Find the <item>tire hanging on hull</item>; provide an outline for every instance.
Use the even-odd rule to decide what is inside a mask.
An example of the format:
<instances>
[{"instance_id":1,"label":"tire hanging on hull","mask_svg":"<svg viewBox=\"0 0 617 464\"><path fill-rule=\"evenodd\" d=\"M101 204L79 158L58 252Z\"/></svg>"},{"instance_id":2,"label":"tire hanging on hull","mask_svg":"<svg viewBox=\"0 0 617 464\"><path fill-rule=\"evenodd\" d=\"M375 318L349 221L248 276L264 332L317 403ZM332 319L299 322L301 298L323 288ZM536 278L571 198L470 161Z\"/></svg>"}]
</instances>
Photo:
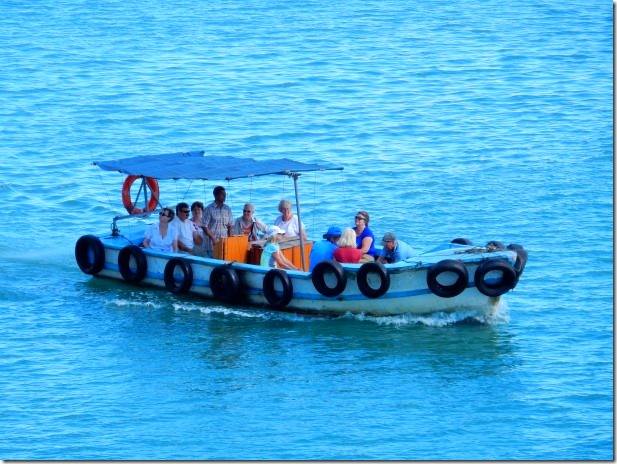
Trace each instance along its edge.
<instances>
[{"instance_id":1,"label":"tire hanging on hull","mask_svg":"<svg viewBox=\"0 0 617 464\"><path fill-rule=\"evenodd\" d=\"M172 258L167 263L164 270L164 280L166 289L174 294L180 294L188 292L192 285L193 281L193 272L192 267L189 261L183 258ZM182 279L179 285L176 283L175 274L176 267L179 267L182 274Z\"/></svg>"},{"instance_id":2,"label":"tire hanging on hull","mask_svg":"<svg viewBox=\"0 0 617 464\"><path fill-rule=\"evenodd\" d=\"M85 235L78 239L75 246L75 255L76 261L81 271L89 275L94 275L99 273L103 269L105 262L105 249L100 239L93 235Z\"/></svg>"},{"instance_id":3,"label":"tire hanging on hull","mask_svg":"<svg viewBox=\"0 0 617 464\"><path fill-rule=\"evenodd\" d=\"M334 297L340 295L345 289L347 282L347 276L341 264L334 260L328 260L319 263L315 266L311 274L311 280L316 290L321 294L328 297ZM325 275L327 273L333 274L336 280L336 284L334 287L330 287L326 284Z\"/></svg>"},{"instance_id":4,"label":"tire hanging on hull","mask_svg":"<svg viewBox=\"0 0 617 464\"><path fill-rule=\"evenodd\" d=\"M430 267L427 274L427 284L429 288L434 294L443 298L451 298L456 296L463 292L467 287L469 280L468 270L462 262L458 260L447 259L438 262ZM439 282L438 277L442 274L449 272L454 273L457 277L456 281L450 285L446 285Z\"/></svg>"},{"instance_id":5,"label":"tire hanging on hull","mask_svg":"<svg viewBox=\"0 0 617 464\"><path fill-rule=\"evenodd\" d=\"M213 294L216 299L226 303L233 303L240 297L240 280L236 271L228 266L220 266L212 269L210 276L210 287Z\"/></svg>"},{"instance_id":6,"label":"tire hanging on hull","mask_svg":"<svg viewBox=\"0 0 617 464\"><path fill-rule=\"evenodd\" d=\"M286 272L278 269L270 269L265 275L263 281L263 289L264 295L271 306L276 309L281 309L288 305L293 296L293 284ZM280 296L275 289L275 280L279 280L282 287L282 293Z\"/></svg>"},{"instance_id":7,"label":"tire hanging on hull","mask_svg":"<svg viewBox=\"0 0 617 464\"><path fill-rule=\"evenodd\" d=\"M383 264L376 262L369 262L363 264L358 271L357 276L357 284L359 289L363 295L369 298L377 298L383 296L388 290L390 286L390 276L388 271ZM368 277L370 273L375 274L379 277L380 283L379 288L373 288L368 281Z\"/></svg>"},{"instance_id":8,"label":"tire hanging on hull","mask_svg":"<svg viewBox=\"0 0 617 464\"><path fill-rule=\"evenodd\" d=\"M118 267L121 274L125 281L131 283L139 283L146 277L147 271L147 260L145 254L141 248L135 245L128 245L121 249L118 256ZM131 258L133 258L135 263L135 270L131 266Z\"/></svg>"},{"instance_id":9,"label":"tire hanging on hull","mask_svg":"<svg viewBox=\"0 0 617 464\"><path fill-rule=\"evenodd\" d=\"M485 295L491 297L497 297L504 294L515 286L517 277L516 271L508 261L500 258L494 258L482 262L475 271L474 278L475 284L478 290ZM484 279L488 273L494 271L501 272L502 276L496 283L489 282Z\"/></svg>"}]
</instances>

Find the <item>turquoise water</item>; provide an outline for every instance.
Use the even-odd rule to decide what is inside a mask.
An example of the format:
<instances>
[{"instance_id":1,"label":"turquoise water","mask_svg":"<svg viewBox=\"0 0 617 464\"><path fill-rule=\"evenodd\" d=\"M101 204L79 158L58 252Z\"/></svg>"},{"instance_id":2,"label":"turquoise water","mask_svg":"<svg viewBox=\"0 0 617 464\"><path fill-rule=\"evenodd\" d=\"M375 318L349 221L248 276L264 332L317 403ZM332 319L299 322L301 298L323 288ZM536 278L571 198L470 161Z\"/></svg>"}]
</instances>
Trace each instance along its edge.
<instances>
[{"instance_id":1,"label":"turquoise water","mask_svg":"<svg viewBox=\"0 0 617 464\"><path fill-rule=\"evenodd\" d=\"M495 1L412 2L400 0L329 2L143 1L41 2L4 1L0 10L0 197L6 217L0 249L1 341L0 376L0 459L345 459L610 460L614 458L613 389L613 250L612 11L609 2L532 0L515 4ZM366 209L377 234L391 230L419 250L462 235L481 245L490 240L524 244L530 260L516 290L506 295L494 321L470 321L462 314L421 317L320 319L214 304L199 299L85 276L74 262L74 243L81 234L108 232L113 215L121 213L121 175L99 171L91 161L201 149L213 154L328 162L345 166L344 172L301 176L302 215L312 237L319 237L329 225L351 226L355 210ZM254 201L258 218L274 221L278 200L294 195L291 180L263 178L225 183L236 216L246 200ZM184 199L210 201L213 182L170 183L162 187L168 205Z\"/></svg>"}]
</instances>

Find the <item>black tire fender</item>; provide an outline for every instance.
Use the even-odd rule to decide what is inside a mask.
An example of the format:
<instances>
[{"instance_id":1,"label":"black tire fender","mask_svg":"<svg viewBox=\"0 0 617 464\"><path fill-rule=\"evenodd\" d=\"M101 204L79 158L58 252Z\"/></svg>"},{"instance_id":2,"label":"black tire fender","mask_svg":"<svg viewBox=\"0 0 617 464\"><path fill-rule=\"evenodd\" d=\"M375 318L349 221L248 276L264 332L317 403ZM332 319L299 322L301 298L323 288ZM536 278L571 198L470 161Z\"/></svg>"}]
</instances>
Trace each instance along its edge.
<instances>
[{"instance_id":1,"label":"black tire fender","mask_svg":"<svg viewBox=\"0 0 617 464\"><path fill-rule=\"evenodd\" d=\"M451 241L451 243L466 245L473 245L472 241L466 238L456 238Z\"/></svg>"},{"instance_id":2,"label":"black tire fender","mask_svg":"<svg viewBox=\"0 0 617 464\"><path fill-rule=\"evenodd\" d=\"M427 273L427 284L429 288L434 294L443 298L451 298L457 296L466 289L469 282L469 276L467 268L460 260L447 259L438 262L430 267ZM438 280L439 275L446 272L451 272L457 275L457 280L451 285L447 285L441 284Z\"/></svg>"},{"instance_id":3,"label":"black tire fender","mask_svg":"<svg viewBox=\"0 0 617 464\"><path fill-rule=\"evenodd\" d=\"M517 258L513 266L517 274L515 285L518 283L518 280L522 274L527 262L528 258L528 253L522 245L514 244L508 244L507 249L515 251L517 254Z\"/></svg>"},{"instance_id":4,"label":"black tire fender","mask_svg":"<svg viewBox=\"0 0 617 464\"><path fill-rule=\"evenodd\" d=\"M139 283L144 279L147 273L147 260L145 254L141 248L135 245L128 245L121 249L118 256L118 267L121 274L125 281L131 283ZM130 265L131 257L134 258L136 267L134 272Z\"/></svg>"},{"instance_id":5,"label":"black tire fender","mask_svg":"<svg viewBox=\"0 0 617 464\"><path fill-rule=\"evenodd\" d=\"M78 239L75 246L75 255L76 261L81 271L89 275L93 275L98 273L103 269L105 262L105 249L100 239L93 235L85 235Z\"/></svg>"},{"instance_id":6,"label":"black tire fender","mask_svg":"<svg viewBox=\"0 0 617 464\"><path fill-rule=\"evenodd\" d=\"M334 260L327 260L317 264L314 268L311 274L311 280L316 290L321 294L328 297L333 297L337 296L343 292L347 283L347 276L343 268L340 263ZM332 273L336 279L336 285L333 287L328 287L325 280L325 273Z\"/></svg>"},{"instance_id":7,"label":"black tire fender","mask_svg":"<svg viewBox=\"0 0 617 464\"><path fill-rule=\"evenodd\" d=\"M270 269L265 275L263 281L263 291L266 298L271 306L277 309L283 308L289 304L293 296L293 284L287 273L282 270L276 269ZM278 295L274 287L275 278L279 280L282 286L282 295Z\"/></svg>"},{"instance_id":8,"label":"black tire fender","mask_svg":"<svg viewBox=\"0 0 617 464\"><path fill-rule=\"evenodd\" d=\"M166 289L174 294L179 294L188 292L192 285L193 281L193 272L192 267L189 261L183 258L172 258L167 263L164 270L164 280ZM178 285L174 276L176 267L179 267L182 274L182 279Z\"/></svg>"},{"instance_id":9,"label":"black tire fender","mask_svg":"<svg viewBox=\"0 0 617 464\"><path fill-rule=\"evenodd\" d=\"M222 302L231 303L237 300L240 294L240 280L236 271L228 266L220 266L215 268L211 271L209 284L214 297Z\"/></svg>"},{"instance_id":10,"label":"black tire fender","mask_svg":"<svg viewBox=\"0 0 617 464\"><path fill-rule=\"evenodd\" d=\"M388 290L390 286L390 276L388 271L382 263L376 262L369 262L363 264L358 271L357 276L357 284L362 294L369 298L377 298L383 296ZM371 287L368 282L368 275L372 273L377 274L380 280L380 286L376 288Z\"/></svg>"},{"instance_id":11,"label":"black tire fender","mask_svg":"<svg viewBox=\"0 0 617 464\"><path fill-rule=\"evenodd\" d=\"M482 262L475 271L474 278L475 284L478 290L485 295L491 297L497 297L502 295L514 287L516 283L517 276L514 267L506 260L499 258L493 258ZM494 271L498 271L502 272L502 277L498 283L494 284L486 282L485 278L488 273Z\"/></svg>"}]
</instances>

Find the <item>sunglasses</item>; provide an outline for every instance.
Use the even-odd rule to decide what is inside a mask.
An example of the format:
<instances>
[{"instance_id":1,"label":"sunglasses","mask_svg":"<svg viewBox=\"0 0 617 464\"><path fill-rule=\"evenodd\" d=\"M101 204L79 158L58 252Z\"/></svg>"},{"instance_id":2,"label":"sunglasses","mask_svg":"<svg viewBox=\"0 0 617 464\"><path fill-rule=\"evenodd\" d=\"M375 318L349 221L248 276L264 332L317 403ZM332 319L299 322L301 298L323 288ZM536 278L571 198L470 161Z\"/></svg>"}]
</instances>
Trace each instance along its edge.
<instances>
[{"instance_id":1,"label":"sunglasses","mask_svg":"<svg viewBox=\"0 0 617 464\"><path fill-rule=\"evenodd\" d=\"M364 217L360 216L355 216L355 219L358 220L366 220Z\"/></svg>"},{"instance_id":2,"label":"sunglasses","mask_svg":"<svg viewBox=\"0 0 617 464\"><path fill-rule=\"evenodd\" d=\"M161 216L170 217L172 216L169 214L164 213L166 212L159 212L160 217Z\"/></svg>"},{"instance_id":3,"label":"sunglasses","mask_svg":"<svg viewBox=\"0 0 617 464\"><path fill-rule=\"evenodd\" d=\"M182 213L189 214L190 212L190 210L181 210Z\"/></svg>"},{"instance_id":4,"label":"sunglasses","mask_svg":"<svg viewBox=\"0 0 617 464\"><path fill-rule=\"evenodd\" d=\"M253 212L250 210L243 210L243 212L247 213L248 212L249 213Z\"/></svg>"}]
</instances>

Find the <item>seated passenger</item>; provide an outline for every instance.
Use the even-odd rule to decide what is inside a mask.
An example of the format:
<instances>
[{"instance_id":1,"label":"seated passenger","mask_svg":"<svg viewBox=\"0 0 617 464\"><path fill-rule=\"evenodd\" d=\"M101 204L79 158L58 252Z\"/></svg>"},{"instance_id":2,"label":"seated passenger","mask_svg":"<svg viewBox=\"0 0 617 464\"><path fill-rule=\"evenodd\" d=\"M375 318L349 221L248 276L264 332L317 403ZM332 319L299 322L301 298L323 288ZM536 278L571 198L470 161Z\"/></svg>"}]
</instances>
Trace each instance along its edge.
<instances>
[{"instance_id":1,"label":"seated passenger","mask_svg":"<svg viewBox=\"0 0 617 464\"><path fill-rule=\"evenodd\" d=\"M337 242L342 233L341 228L334 226L328 229L327 233L323 235L324 240L314 243L310 255L310 266L309 271L312 271L316 264L328 260L333 259L333 253L338 247Z\"/></svg>"},{"instance_id":2,"label":"seated passenger","mask_svg":"<svg viewBox=\"0 0 617 464\"><path fill-rule=\"evenodd\" d=\"M279 202L278 210L282 214L275 219L274 224L282 229L286 237L295 237L300 235L300 225L297 216L292 214L292 203L288 200L284 199ZM301 225L302 236L303 240L307 240L307 236L304 224Z\"/></svg>"},{"instance_id":3,"label":"seated passenger","mask_svg":"<svg viewBox=\"0 0 617 464\"><path fill-rule=\"evenodd\" d=\"M195 228L194 224L189 217L191 212L188 204L184 202L179 202L176 207L176 217L172 223L178 231L178 248L180 251L192 254L195 244L202 244L203 240L202 236Z\"/></svg>"},{"instance_id":4,"label":"seated passenger","mask_svg":"<svg viewBox=\"0 0 617 464\"><path fill-rule=\"evenodd\" d=\"M243 208L243 214L235 220L232 229L232 235L246 235L249 237L249 241L255 241L260 239L259 232L266 232L267 228L263 222L253 216L254 211L254 207L252 203L246 203Z\"/></svg>"},{"instance_id":5,"label":"seated passenger","mask_svg":"<svg viewBox=\"0 0 617 464\"><path fill-rule=\"evenodd\" d=\"M383 263L395 263L411 257L416 256L416 254L410 246L401 240L397 240L395 234L391 232L387 232L382 239L383 248L380 255L377 259L378 262Z\"/></svg>"},{"instance_id":6,"label":"seated passenger","mask_svg":"<svg viewBox=\"0 0 617 464\"><path fill-rule=\"evenodd\" d=\"M352 228L345 228L338 242L338 248L334 251L333 256L336 261L343 263L350 263L355 264L359 263L363 256L362 251L356 247L356 235Z\"/></svg>"},{"instance_id":7,"label":"seated passenger","mask_svg":"<svg viewBox=\"0 0 617 464\"><path fill-rule=\"evenodd\" d=\"M369 214L365 211L359 211L355 216L355 226L353 229L356 234L356 247L362 251L363 255L361 262L369 262L373 261L377 253L375 246L375 242L374 235L368 227L369 221Z\"/></svg>"},{"instance_id":8,"label":"seated passenger","mask_svg":"<svg viewBox=\"0 0 617 464\"><path fill-rule=\"evenodd\" d=\"M207 257L207 252L205 244L205 233L201 227L202 220L204 207L203 203L200 201L194 201L191 206L192 217L190 219L197 234L199 235L200 239L198 240L194 237L194 241L193 254L196 256Z\"/></svg>"},{"instance_id":9,"label":"seated passenger","mask_svg":"<svg viewBox=\"0 0 617 464\"><path fill-rule=\"evenodd\" d=\"M260 265L275 268L284 269L299 270L295 265L284 256L280 249L278 242L285 232L277 226L272 226L267 230L268 238L260 259Z\"/></svg>"},{"instance_id":10,"label":"seated passenger","mask_svg":"<svg viewBox=\"0 0 617 464\"><path fill-rule=\"evenodd\" d=\"M159 223L151 224L146 230L143 244L144 248L150 248L156 250L168 252L178 252L178 231L171 223L174 217L174 213L172 209L167 207L159 212Z\"/></svg>"}]
</instances>

